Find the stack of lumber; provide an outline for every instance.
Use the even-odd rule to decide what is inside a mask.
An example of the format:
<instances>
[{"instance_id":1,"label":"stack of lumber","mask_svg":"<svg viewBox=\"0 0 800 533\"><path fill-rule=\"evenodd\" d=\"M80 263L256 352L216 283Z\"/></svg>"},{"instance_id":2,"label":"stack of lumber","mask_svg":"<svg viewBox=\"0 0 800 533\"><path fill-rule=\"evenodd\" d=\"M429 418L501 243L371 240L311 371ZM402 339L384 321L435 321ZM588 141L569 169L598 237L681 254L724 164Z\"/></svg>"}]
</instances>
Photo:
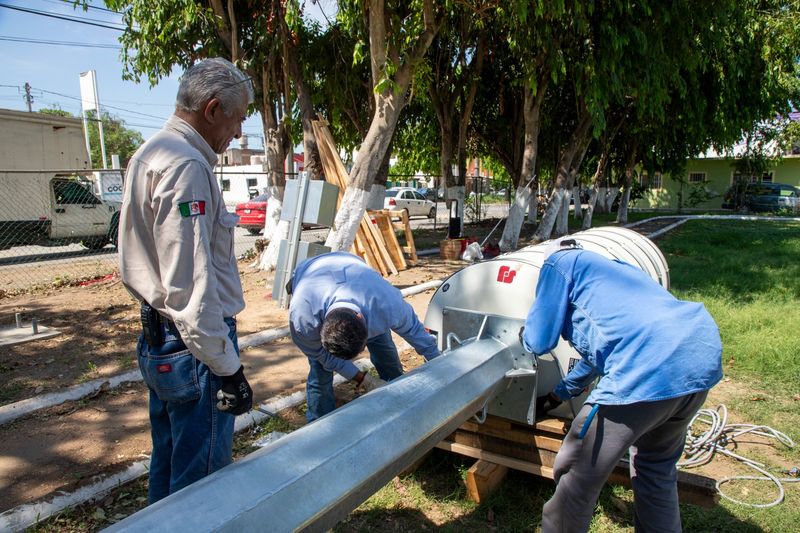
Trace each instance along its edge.
<instances>
[{"instance_id":1,"label":"stack of lumber","mask_svg":"<svg viewBox=\"0 0 800 533\"><path fill-rule=\"evenodd\" d=\"M471 499L479 502L487 497L501 482L509 468L526 472L550 479L554 478L553 466L556 455L569 428L569 421L555 418L547 418L537 421L533 427L490 415L482 425L473 420L467 421L436 447L479 460L468 472L465 482ZM719 499L714 479L680 470L677 475L680 501L708 507L715 505ZM627 464L620 463L608 479L610 483L630 486L630 478Z\"/></svg>"},{"instance_id":2,"label":"stack of lumber","mask_svg":"<svg viewBox=\"0 0 800 533\"><path fill-rule=\"evenodd\" d=\"M364 212L351 252L363 258L366 263L386 277L409 267L403 253L408 253L413 264L417 258L407 214L393 213L382 211ZM339 156L325 120L317 120L312 122L326 181L339 187L339 205L341 203L348 179L348 174ZM406 246L401 246L395 232L399 229L405 231ZM400 222L395 222L393 217L400 217Z\"/></svg>"}]
</instances>

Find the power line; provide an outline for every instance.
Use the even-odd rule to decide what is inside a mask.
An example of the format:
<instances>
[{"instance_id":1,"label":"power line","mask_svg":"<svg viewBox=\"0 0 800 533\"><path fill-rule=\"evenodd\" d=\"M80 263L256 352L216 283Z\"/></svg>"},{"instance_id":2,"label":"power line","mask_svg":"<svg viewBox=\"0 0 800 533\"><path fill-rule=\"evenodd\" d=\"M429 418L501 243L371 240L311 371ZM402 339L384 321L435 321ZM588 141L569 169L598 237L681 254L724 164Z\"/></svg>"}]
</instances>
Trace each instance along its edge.
<instances>
[{"instance_id":1,"label":"power line","mask_svg":"<svg viewBox=\"0 0 800 533\"><path fill-rule=\"evenodd\" d=\"M103 104L104 108L114 109L124 111L132 114L150 118L154 118L159 120L163 120L163 116L157 116L145 113L134 111L127 109L109 105ZM82 101L81 98L43 89L39 88L36 89L45 93L52 94L73 100Z\"/></svg>"},{"instance_id":2,"label":"power line","mask_svg":"<svg viewBox=\"0 0 800 533\"><path fill-rule=\"evenodd\" d=\"M121 26L125 25L116 21L71 15L67 13L37 10L30 8L23 8L28 9L37 14L54 15L64 17L69 17L77 21L88 21L105 24L111 24ZM74 0L66 0L62 1L54 0L49 0L53 3L61 4L61 6L72 7L75 14L77 5L71 5ZM122 15L122 13L104 9L102 10L117 15ZM8 6L13 9L20 6ZM100 9L93 6L88 7L95 9Z\"/></svg>"},{"instance_id":3,"label":"power line","mask_svg":"<svg viewBox=\"0 0 800 533\"><path fill-rule=\"evenodd\" d=\"M112 105L102 104L101 107L115 110L127 114L137 115L143 117L156 119L160 121L166 120L163 116L159 116L143 113ZM45 93L58 96L79 102L82 102L81 98L65 94L32 87L31 89L43 94ZM0 84L0 87L13 88L20 92L22 91L22 87L16 85ZM160 128L160 126L139 124L135 124L136 126L152 128ZM56 105L60 106L60 103L55 101L44 101L49 105ZM128 102L137 105L148 105L135 102ZM154 106L159 104L150 104Z\"/></svg>"},{"instance_id":4,"label":"power line","mask_svg":"<svg viewBox=\"0 0 800 533\"><path fill-rule=\"evenodd\" d=\"M88 19L57 14L49 12L5 4L0 4L0 7L2 7L18 11L57 19L109 29L117 31L124 31L125 27L121 24L105 21L92 22L93 19ZM108 24L118 24L120 27L109 26Z\"/></svg>"},{"instance_id":5,"label":"power line","mask_svg":"<svg viewBox=\"0 0 800 533\"><path fill-rule=\"evenodd\" d=\"M86 5L89 9L101 11L119 15L121 15L125 13L106 8L92 5ZM70 1L68 0L41 0L43 1L55 4L64 5Z\"/></svg>"},{"instance_id":6,"label":"power line","mask_svg":"<svg viewBox=\"0 0 800 533\"><path fill-rule=\"evenodd\" d=\"M54 45L80 47L88 48L121 49L119 45L88 43L83 43L67 41L56 41L35 39L7 36L0 36L0 41L20 42L25 43Z\"/></svg>"}]
</instances>

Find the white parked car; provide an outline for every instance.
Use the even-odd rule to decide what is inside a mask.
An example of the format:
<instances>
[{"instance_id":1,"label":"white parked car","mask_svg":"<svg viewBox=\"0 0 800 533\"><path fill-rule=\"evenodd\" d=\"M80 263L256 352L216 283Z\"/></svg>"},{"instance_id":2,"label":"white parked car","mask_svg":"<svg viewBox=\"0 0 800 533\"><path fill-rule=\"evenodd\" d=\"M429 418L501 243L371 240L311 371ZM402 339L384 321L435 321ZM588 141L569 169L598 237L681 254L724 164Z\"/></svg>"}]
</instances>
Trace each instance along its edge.
<instances>
[{"instance_id":1,"label":"white parked car","mask_svg":"<svg viewBox=\"0 0 800 533\"><path fill-rule=\"evenodd\" d=\"M386 190L384 202L384 209L399 211L406 210L409 216L426 216L429 218L434 218L436 214L436 208L434 203L426 198L413 188L395 187Z\"/></svg>"}]
</instances>

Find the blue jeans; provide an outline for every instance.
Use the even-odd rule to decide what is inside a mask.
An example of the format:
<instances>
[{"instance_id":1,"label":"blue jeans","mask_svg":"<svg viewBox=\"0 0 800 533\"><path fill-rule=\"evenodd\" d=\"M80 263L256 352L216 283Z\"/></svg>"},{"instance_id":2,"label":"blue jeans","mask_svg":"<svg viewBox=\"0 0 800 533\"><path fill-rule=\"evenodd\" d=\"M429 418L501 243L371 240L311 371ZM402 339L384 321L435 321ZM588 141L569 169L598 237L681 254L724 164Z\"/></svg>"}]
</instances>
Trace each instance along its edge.
<instances>
[{"instance_id":1,"label":"blue jeans","mask_svg":"<svg viewBox=\"0 0 800 533\"><path fill-rule=\"evenodd\" d=\"M335 398L333 386L333 372L328 371L315 359L309 358L310 369L307 382L307 420L311 422L335 409ZM389 381L402 375L403 370L396 347L391 337L390 331L367 340L367 345L370 355L370 359L376 368L381 379Z\"/></svg>"},{"instance_id":2,"label":"blue jeans","mask_svg":"<svg viewBox=\"0 0 800 533\"><path fill-rule=\"evenodd\" d=\"M221 379L212 373L209 367L194 357L186 348L175 327L165 328L165 343L159 347L150 347L141 335L137 347L139 367L145 382L150 390L149 409L153 447L150 462L148 499L151 504L225 466L232 461L232 444L235 417L216 409L216 394L221 386ZM225 318L230 338L239 353L235 318Z\"/></svg>"}]
</instances>

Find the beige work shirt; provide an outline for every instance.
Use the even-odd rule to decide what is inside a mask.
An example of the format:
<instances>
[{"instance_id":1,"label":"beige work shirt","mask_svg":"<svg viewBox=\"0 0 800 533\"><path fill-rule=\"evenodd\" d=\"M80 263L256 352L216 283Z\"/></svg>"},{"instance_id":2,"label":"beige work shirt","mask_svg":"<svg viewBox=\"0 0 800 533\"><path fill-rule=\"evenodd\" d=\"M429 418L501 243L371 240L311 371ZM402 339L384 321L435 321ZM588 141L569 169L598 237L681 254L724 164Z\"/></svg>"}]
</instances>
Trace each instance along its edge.
<instances>
[{"instance_id":1,"label":"beige work shirt","mask_svg":"<svg viewBox=\"0 0 800 533\"><path fill-rule=\"evenodd\" d=\"M192 126L173 115L159 132L138 149L127 166L119 229L120 268L123 284L135 298L148 303L164 316L174 321L187 347L195 357L209 366L215 375L226 376L235 373L240 365L233 343L228 337L229 329L222 318L234 316L244 308L243 294L234 251L234 230L239 218L227 211L213 171L217 158L210 146Z\"/></svg>"}]
</instances>

